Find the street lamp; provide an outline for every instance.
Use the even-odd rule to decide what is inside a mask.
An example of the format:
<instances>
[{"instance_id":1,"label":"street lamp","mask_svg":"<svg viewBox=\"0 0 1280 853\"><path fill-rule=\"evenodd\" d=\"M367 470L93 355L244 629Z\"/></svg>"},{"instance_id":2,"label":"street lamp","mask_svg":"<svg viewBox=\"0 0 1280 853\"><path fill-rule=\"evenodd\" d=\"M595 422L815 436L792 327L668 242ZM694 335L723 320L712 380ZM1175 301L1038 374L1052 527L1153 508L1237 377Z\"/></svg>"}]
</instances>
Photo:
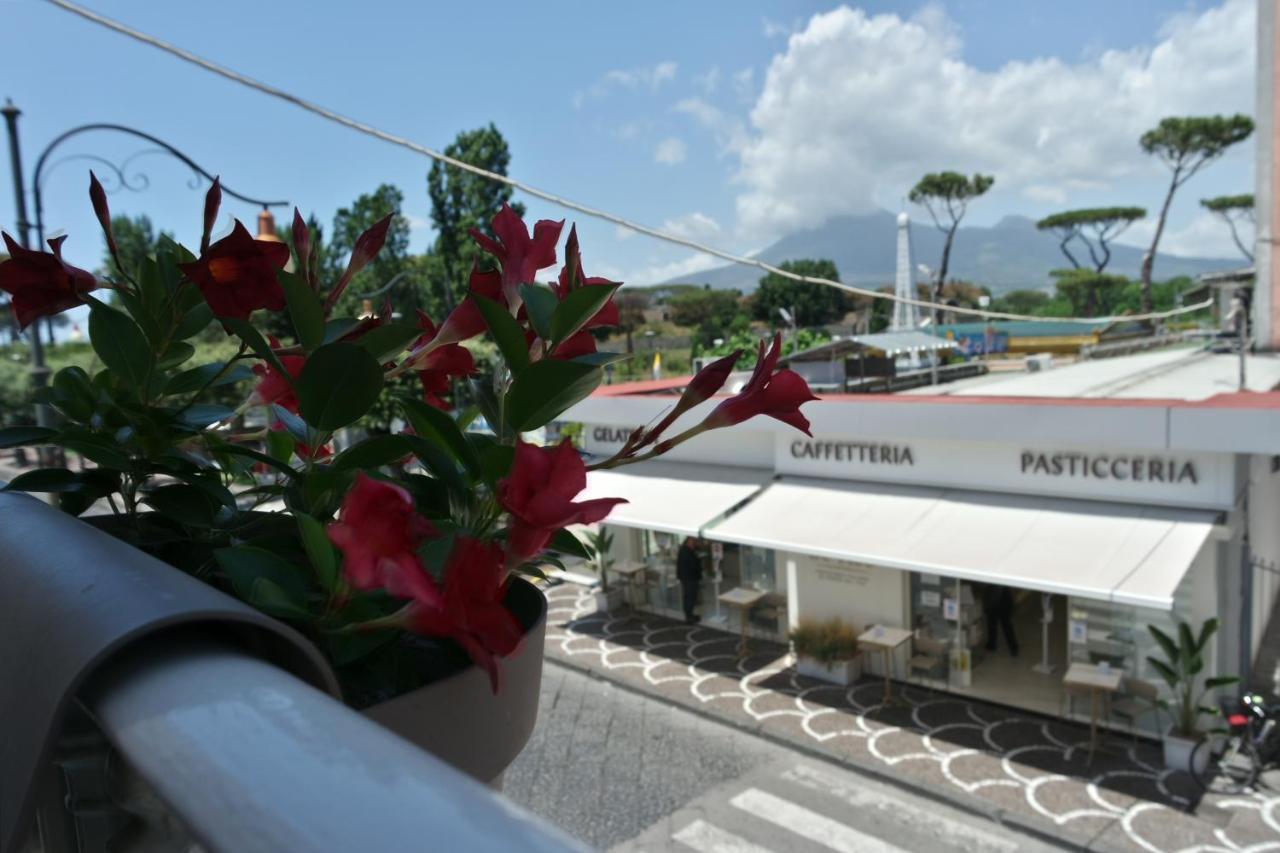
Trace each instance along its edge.
<instances>
[{"instance_id":1,"label":"street lamp","mask_svg":"<svg viewBox=\"0 0 1280 853\"><path fill-rule=\"evenodd\" d=\"M42 151L36 161L30 189L34 205L34 223L27 219L25 175L22 166L17 120L22 112L8 98L0 111L6 122L15 196L17 241L25 248L31 248L30 229L34 225L36 234L35 245L37 249L44 245L43 193L44 181L50 172L59 165L74 159L91 160L106 168L104 174L113 175L119 187L132 191L142 191L149 187L149 179L141 172L132 181L126 173L132 160L146 153L165 153L187 165L195 174L193 186L197 186L201 178L212 182L215 178L183 152L157 137L124 125L105 123L94 123L77 126L55 137ZM118 164L101 156L89 154L72 154L49 164L49 157L62 143L81 134L96 131L116 132L141 139L157 147L135 153ZM35 390L47 386L50 371L46 364L38 321L32 326L31 343L32 383ZM245 196L221 184L221 193L251 204L260 205L269 217L269 208L289 204L284 201L266 201ZM41 426L49 426L52 421L51 412L45 404L36 404L36 423ZM41 465L48 463L42 448Z\"/></svg>"}]
</instances>

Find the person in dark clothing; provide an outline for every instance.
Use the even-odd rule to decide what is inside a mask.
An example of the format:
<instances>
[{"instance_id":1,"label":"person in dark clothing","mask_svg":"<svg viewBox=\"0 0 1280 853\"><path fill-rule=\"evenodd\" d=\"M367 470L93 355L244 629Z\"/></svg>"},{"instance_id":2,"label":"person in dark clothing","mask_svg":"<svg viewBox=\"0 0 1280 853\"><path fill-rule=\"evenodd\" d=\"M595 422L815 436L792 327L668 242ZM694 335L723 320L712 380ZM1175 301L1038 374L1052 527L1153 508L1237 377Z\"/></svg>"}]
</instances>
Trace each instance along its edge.
<instances>
[{"instance_id":1,"label":"person in dark clothing","mask_svg":"<svg viewBox=\"0 0 1280 853\"><path fill-rule=\"evenodd\" d=\"M984 595L984 605L987 621L987 651L997 650L997 625L1003 631L1006 643L1012 656L1017 657L1019 647L1012 620L1015 603L1011 587L990 585L986 589Z\"/></svg>"},{"instance_id":2,"label":"person in dark clothing","mask_svg":"<svg viewBox=\"0 0 1280 853\"><path fill-rule=\"evenodd\" d=\"M693 612L699 601L700 586L703 569L701 558L695 549L696 541L693 537L686 537L678 550L677 559L677 577L682 587L682 603L687 624L697 623L701 619Z\"/></svg>"}]
</instances>

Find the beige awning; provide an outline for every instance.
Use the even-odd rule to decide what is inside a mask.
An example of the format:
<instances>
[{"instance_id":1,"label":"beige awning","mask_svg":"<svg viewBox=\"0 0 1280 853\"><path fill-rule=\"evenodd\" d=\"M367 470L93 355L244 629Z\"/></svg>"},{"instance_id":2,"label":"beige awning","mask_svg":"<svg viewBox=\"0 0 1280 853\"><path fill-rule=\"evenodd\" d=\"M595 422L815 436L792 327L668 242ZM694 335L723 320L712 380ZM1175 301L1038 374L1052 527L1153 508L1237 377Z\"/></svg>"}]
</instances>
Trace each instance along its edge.
<instances>
[{"instance_id":1,"label":"beige awning","mask_svg":"<svg viewBox=\"0 0 1280 853\"><path fill-rule=\"evenodd\" d=\"M757 469L665 462L647 462L612 470L589 472L587 488L578 499L620 497L629 501L614 508L604 523L685 535L698 535L700 530L758 492L769 480L770 474Z\"/></svg>"}]
</instances>

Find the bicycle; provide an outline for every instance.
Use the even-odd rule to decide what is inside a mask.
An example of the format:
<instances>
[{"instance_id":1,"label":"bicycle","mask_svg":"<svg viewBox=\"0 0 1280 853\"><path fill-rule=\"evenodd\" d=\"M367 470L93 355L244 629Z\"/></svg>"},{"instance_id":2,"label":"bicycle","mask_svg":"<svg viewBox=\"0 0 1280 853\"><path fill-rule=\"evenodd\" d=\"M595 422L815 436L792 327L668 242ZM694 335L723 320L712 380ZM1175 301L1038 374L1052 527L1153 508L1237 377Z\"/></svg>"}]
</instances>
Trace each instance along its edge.
<instances>
[{"instance_id":1,"label":"bicycle","mask_svg":"<svg viewBox=\"0 0 1280 853\"><path fill-rule=\"evenodd\" d=\"M1235 794L1252 789L1263 769L1280 762L1280 729L1276 726L1280 715L1280 705L1267 705L1260 694L1245 694L1235 703L1223 702L1221 710L1228 726L1213 732L1196 746L1191 755L1191 772L1197 783L1206 791Z\"/></svg>"}]
</instances>

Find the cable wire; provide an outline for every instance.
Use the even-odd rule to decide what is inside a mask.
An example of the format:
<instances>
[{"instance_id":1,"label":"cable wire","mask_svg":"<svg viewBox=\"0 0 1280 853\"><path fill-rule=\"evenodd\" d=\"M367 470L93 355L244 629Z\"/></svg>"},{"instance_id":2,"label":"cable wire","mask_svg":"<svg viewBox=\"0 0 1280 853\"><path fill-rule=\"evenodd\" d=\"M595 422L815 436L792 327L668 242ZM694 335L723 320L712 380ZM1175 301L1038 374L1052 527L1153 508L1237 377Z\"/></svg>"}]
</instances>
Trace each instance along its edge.
<instances>
[{"instance_id":1,"label":"cable wire","mask_svg":"<svg viewBox=\"0 0 1280 853\"><path fill-rule=\"evenodd\" d=\"M168 53L182 60L239 84L284 101L330 121L492 181L504 184L528 195L593 218L603 220L637 233L744 266L752 267L799 282L833 287L852 294L873 299L883 299L947 313L1002 320L1091 324L1165 319L1211 307L1214 299L1165 311L1100 317L1036 316L956 306L872 290L829 279L798 274L760 260L740 255L650 227L611 213L537 188L508 176L484 169L403 137L385 131L201 57L191 52L88 9L68 0L47 0L51 5Z\"/></svg>"}]
</instances>

